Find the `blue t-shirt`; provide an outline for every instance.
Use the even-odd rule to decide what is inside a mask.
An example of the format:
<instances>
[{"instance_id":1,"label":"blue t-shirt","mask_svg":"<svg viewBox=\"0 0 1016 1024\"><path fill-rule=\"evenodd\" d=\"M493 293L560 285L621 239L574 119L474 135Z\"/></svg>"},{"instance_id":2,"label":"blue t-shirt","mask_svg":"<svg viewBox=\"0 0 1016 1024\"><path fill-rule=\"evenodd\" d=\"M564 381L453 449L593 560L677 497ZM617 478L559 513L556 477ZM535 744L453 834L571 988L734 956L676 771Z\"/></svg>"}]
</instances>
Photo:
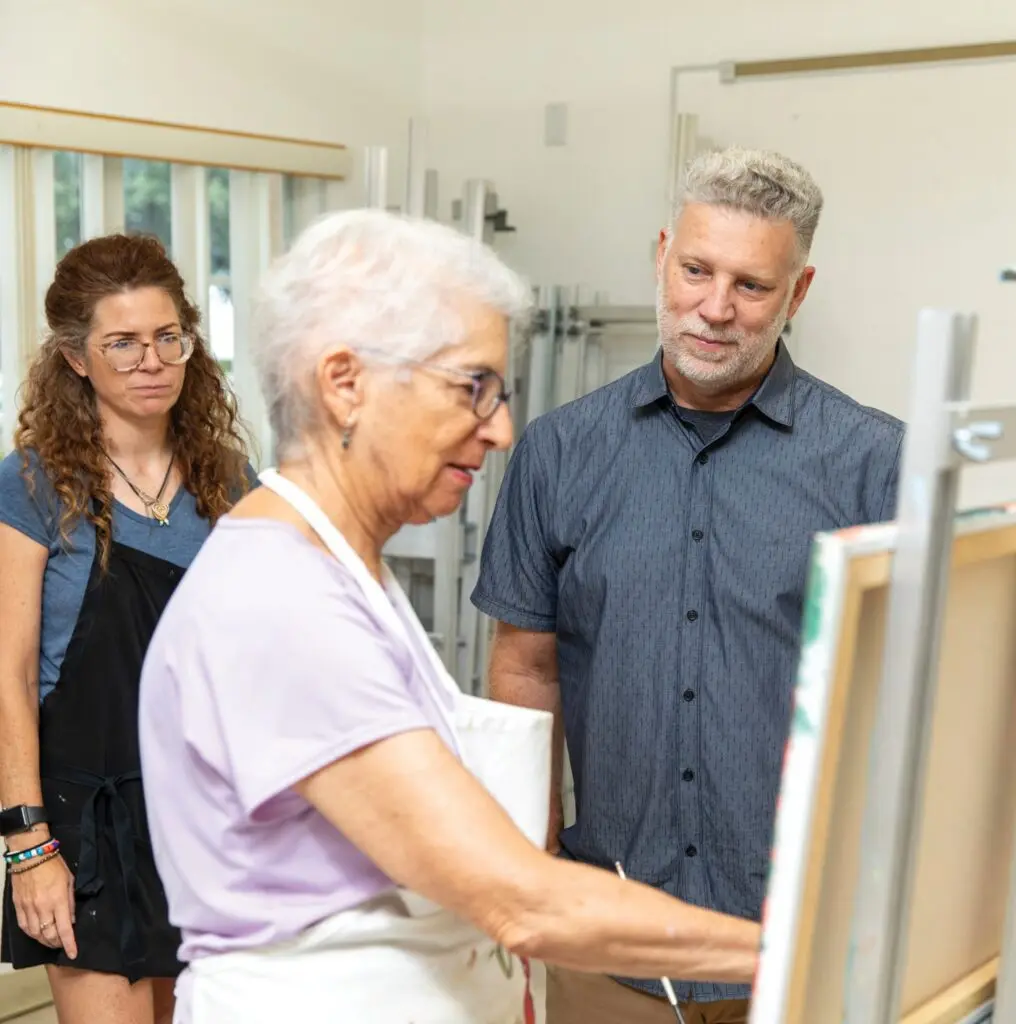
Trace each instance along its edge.
<instances>
[{"instance_id":1,"label":"blue t-shirt","mask_svg":"<svg viewBox=\"0 0 1016 1024\"><path fill-rule=\"evenodd\" d=\"M95 555L96 533L94 526L83 518L71 532L69 546L59 534L60 504L54 489L33 454L29 457L29 469L35 485L31 493L22 474L22 456L14 450L0 462L0 521L48 548L49 556L43 578L39 678L40 701L55 687L82 606ZM156 521L113 501L112 524L114 541L187 569L211 530L208 521L197 514L195 495L180 487L170 505L169 527L160 527Z\"/></svg>"}]
</instances>

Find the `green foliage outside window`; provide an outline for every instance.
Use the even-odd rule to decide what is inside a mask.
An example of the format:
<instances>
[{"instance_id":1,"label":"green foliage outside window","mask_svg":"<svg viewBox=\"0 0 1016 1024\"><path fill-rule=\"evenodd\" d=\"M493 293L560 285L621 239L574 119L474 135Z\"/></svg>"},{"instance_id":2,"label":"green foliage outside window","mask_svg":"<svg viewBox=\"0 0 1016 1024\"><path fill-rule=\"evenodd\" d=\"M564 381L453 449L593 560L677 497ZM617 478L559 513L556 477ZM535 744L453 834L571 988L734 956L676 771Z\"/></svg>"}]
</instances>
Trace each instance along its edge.
<instances>
[{"instance_id":1,"label":"green foliage outside window","mask_svg":"<svg viewBox=\"0 0 1016 1024\"><path fill-rule=\"evenodd\" d=\"M56 255L58 260L81 241L81 154L66 152L55 152L54 157L54 186L56 241Z\"/></svg>"},{"instance_id":2,"label":"green foliage outside window","mask_svg":"<svg viewBox=\"0 0 1016 1024\"><path fill-rule=\"evenodd\" d=\"M123 173L126 227L128 231L156 234L172 252L171 223L171 167L169 163L124 158ZM54 156L54 189L57 259L81 241L81 154L69 152L56 152ZM210 214L211 274L229 274L229 171L223 168L209 168L207 172L207 189Z\"/></svg>"}]
</instances>

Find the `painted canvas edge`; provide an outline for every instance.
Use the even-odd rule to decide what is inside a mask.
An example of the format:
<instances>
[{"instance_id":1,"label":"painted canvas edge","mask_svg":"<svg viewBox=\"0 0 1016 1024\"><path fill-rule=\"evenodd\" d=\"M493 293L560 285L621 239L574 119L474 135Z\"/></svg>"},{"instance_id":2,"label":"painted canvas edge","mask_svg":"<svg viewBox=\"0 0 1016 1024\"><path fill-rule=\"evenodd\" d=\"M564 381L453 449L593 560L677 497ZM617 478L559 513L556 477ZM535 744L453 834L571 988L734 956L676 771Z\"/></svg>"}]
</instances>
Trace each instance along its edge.
<instances>
[{"instance_id":1,"label":"painted canvas edge","mask_svg":"<svg viewBox=\"0 0 1016 1024\"><path fill-rule=\"evenodd\" d=\"M826 538L833 538L843 545L845 558L851 560L869 555L894 553L897 543L898 524L894 521L854 527L816 535L816 541ZM1016 502L969 509L957 513L954 520L954 536L963 536L995 530L1016 525Z\"/></svg>"},{"instance_id":2,"label":"painted canvas edge","mask_svg":"<svg viewBox=\"0 0 1016 1024\"><path fill-rule=\"evenodd\" d=\"M770 859L768 886L762 914L762 942L751 1001L750 1024L779 1024L784 1018L793 962L811 824L842 618L841 614L847 586L850 548L844 535L822 533L813 542L804 606L800 655L794 693L791 726L786 744Z\"/></svg>"},{"instance_id":3,"label":"painted canvas edge","mask_svg":"<svg viewBox=\"0 0 1016 1024\"><path fill-rule=\"evenodd\" d=\"M785 749L770 860L768 886L762 914L762 941L753 988L749 1024L784 1024L791 979L816 791L842 625L841 618L852 559L895 551L898 524L890 522L849 528L815 535L805 596L799 661L793 700L793 716ZM955 531L958 536L1016 525L1016 503L960 511L955 518Z\"/></svg>"}]
</instances>

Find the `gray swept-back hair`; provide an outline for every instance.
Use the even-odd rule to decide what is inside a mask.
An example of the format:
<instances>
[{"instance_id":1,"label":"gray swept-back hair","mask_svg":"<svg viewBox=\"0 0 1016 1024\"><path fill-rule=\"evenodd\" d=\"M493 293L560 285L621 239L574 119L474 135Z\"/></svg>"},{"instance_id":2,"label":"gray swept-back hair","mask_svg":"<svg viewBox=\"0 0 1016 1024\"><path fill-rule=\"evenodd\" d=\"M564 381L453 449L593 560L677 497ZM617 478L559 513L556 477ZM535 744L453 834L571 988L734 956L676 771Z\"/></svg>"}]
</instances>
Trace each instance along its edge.
<instances>
[{"instance_id":1,"label":"gray swept-back hair","mask_svg":"<svg viewBox=\"0 0 1016 1024\"><path fill-rule=\"evenodd\" d=\"M725 206L763 219L789 221L796 229L799 251L799 269L806 264L823 206L823 195L809 172L783 155L774 152L732 147L700 154L690 161L685 172L683 186L674 215L673 224L687 204L703 204Z\"/></svg>"},{"instance_id":2,"label":"gray swept-back hair","mask_svg":"<svg viewBox=\"0 0 1016 1024\"><path fill-rule=\"evenodd\" d=\"M251 348L276 440L277 458L294 457L315 416L311 387L318 360L337 344L394 358L425 359L444 348L462 342L465 327L460 307L471 301L495 310L513 323L524 322L531 308L531 289L487 247L445 225L364 208L326 215L303 231L289 250L269 267L261 282L252 317Z\"/></svg>"}]
</instances>

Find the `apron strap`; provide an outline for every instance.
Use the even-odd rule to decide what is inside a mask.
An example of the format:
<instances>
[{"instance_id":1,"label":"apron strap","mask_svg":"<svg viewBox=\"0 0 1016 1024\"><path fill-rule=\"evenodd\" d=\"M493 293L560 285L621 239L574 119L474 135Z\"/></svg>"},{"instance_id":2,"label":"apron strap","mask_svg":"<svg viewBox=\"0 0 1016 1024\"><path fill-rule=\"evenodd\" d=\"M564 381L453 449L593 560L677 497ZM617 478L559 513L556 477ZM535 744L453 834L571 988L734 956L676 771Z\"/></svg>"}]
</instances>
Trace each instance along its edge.
<instances>
[{"instance_id":1,"label":"apron strap","mask_svg":"<svg viewBox=\"0 0 1016 1024\"><path fill-rule=\"evenodd\" d=\"M291 505L304 519L340 564L352 574L375 614L396 634L403 637L412 653L413 643L406 630L415 633L431 670L423 676L454 700L461 696L461 692L445 668L407 598L390 570L382 562L382 572L391 597L367 568L364 562L318 504L299 486L273 469L265 469L259 476L261 483ZM457 745L458 741L453 719L439 694L434 701Z\"/></svg>"}]
</instances>

